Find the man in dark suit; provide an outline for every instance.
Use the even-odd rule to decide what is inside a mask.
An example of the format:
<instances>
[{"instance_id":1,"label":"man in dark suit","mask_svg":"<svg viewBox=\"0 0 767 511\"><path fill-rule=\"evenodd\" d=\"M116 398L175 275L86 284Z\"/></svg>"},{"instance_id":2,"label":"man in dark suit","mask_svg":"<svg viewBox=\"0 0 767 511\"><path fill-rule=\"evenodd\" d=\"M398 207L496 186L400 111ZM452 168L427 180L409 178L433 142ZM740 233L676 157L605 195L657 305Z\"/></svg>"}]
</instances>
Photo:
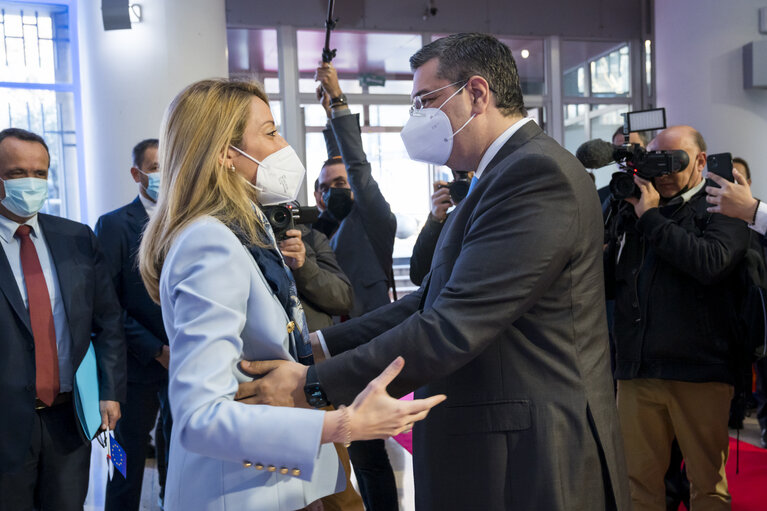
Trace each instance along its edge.
<instances>
[{"instance_id":1,"label":"man in dark suit","mask_svg":"<svg viewBox=\"0 0 767 511\"><path fill-rule=\"evenodd\" d=\"M575 158L526 118L516 67L509 49L493 37L481 34L455 34L428 44L412 57L414 101L411 119L402 131L410 156L459 169L476 169L474 187L446 221L435 252L430 273L419 291L355 320L321 331L325 340L314 337L334 356L312 368L274 361L254 363L248 369L270 374L243 389L249 394L272 393L286 403L303 404L304 389L314 403L323 395L334 405L350 403L366 381L398 355L405 357L405 369L387 389L397 396L416 388L418 398L444 392L449 398L444 406L435 408L414 429L414 472L417 510L566 510L629 509L628 481L609 368L602 262L603 229L600 208L592 181Z\"/></svg>"},{"instance_id":2,"label":"man in dark suit","mask_svg":"<svg viewBox=\"0 0 767 511\"><path fill-rule=\"evenodd\" d=\"M396 219L373 177L363 149L358 116L352 115L338 82L336 71L329 63L317 69L317 78L320 83L318 95L328 115L328 127L324 132L330 158L321 170L315 195L317 206L322 213L316 226L327 235L339 265L352 284L354 300L349 317L357 317L391 302L388 291L392 282L392 254L396 229ZM383 439L351 443L349 452L365 505L369 511L395 511L399 508L396 483Z\"/></svg>"},{"instance_id":3,"label":"man in dark suit","mask_svg":"<svg viewBox=\"0 0 767 511\"><path fill-rule=\"evenodd\" d=\"M158 408L161 408L163 432L166 442L156 442L167 447L170 441L171 418L167 395L169 351L168 340L164 330L160 307L150 299L138 271L137 258L141 234L155 208L161 175L157 155L158 139L145 139L133 148L133 165L130 172L139 189L137 197L130 203L99 218L96 231L104 251L112 280L123 310L123 321L128 350L128 375L127 398L123 411L123 417L116 430L116 438L124 448L128 459L126 478L115 477L107 484L106 511L124 511L139 510L148 438L157 417ZM167 452L158 452L158 458L164 455L167 460ZM161 470L160 480L164 481L164 474Z\"/></svg>"},{"instance_id":4,"label":"man in dark suit","mask_svg":"<svg viewBox=\"0 0 767 511\"><path fill-rule=\"evenodd\" d=\"M75 413L73 396L78 391L75 374L92 342L98 368L100 406L103 429L113 429L120 416L120 403L125 397L125 345L120 320L120 309L96 237L88 226L61 218L38 213L47 198L47 181L50 158L46 144L40 136L24 130L11 128L0 132L0 310L0 322L3 340L0 344L0 455L0 511L32 510L81 511L87 493L90 461L90 438L86 438Z\"/></svg>"}]
</instances>

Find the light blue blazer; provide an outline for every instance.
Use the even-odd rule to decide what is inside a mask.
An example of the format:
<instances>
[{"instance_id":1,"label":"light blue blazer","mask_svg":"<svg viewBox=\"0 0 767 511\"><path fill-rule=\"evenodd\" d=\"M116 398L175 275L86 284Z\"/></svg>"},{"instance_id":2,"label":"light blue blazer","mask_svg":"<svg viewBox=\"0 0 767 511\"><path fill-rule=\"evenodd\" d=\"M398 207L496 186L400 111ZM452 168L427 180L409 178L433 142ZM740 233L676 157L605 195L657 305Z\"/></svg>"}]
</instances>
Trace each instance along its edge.
<instances>
[{"instance_id":1,"label":"light blue blazer","mask_svg":"<svg viewBox=\"0 0 767 511\"><path fill-rule=\"evenodd\" d=\"M291 359L288 349L287 315L268 285L250 253L227 227L213 217L203 217L193 222L178 235L165 260L160 279L160 294L164 325L170 341L169 394L174 420L164 507L168 511L211 511L242 510L295 511L326 495L343 490L346 477L332 444L320 444L324 411L245 404L233 401L238 385L236 364L240 360Z\"/></svg>"}]
</instances>

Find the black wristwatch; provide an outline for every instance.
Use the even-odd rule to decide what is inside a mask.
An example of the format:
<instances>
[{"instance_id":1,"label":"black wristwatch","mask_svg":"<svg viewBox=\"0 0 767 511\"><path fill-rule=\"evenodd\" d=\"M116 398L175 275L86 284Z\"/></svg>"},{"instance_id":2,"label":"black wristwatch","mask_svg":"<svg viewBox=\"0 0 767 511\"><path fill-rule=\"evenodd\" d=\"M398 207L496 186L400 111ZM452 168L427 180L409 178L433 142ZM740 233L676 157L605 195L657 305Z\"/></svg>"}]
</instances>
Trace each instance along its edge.
<instances>
[{"instance_id":1,"label":"black wristwatch","mask_svg":"<svg viewBox=\"0 0 767 511\"><path fill-rule=\"evenodd\" d=\"M349 104L348 103L347 98L345 94L341 93L339 96L331 98L330 101L330 107L344 106Z\"/></svg>"},{"instance_id":2,"label":"black wristwatch","mask_svg":"<svg viewBox=\"0 0 767 511\"><path fill-rule=\"evenodd\" d=\"M304 390L308 404L314 408L322 408L327 406L330 404L322 388L317 375L315 366L311 365L307 370L306 381L304 386Z\"/></svg>"}]
</instances>

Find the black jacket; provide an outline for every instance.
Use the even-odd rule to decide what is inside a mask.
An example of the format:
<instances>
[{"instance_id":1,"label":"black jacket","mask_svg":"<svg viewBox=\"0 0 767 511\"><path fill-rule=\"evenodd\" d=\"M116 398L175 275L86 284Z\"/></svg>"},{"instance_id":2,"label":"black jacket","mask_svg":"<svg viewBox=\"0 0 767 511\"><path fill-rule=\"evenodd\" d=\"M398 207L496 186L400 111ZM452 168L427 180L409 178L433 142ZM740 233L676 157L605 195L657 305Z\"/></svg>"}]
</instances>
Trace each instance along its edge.
<instances>
[{"instance_id":1,"label":"black jacket","mask_svg":"<svg viewBox=\"0 0 767 511\"><path fill-rule=\"evenodd\" d=\"M330 238L330 245L336 256L339 266L348 277L353 287L354 301L350 316L356 317L389 303L389 274L392 264L392 254L396 229L396 219L371 173L371 168L363 149L358 115L345 115L330 120L331 130L325 130L326 139L334 138L347 170L349 182L354 195L354 204L348 216L341 222ZM328 142L329 155L333 155L332 143ZM328 215L323 214L321 220Z\"/></svg>"},{"instance_id":2,"label":"black jacket","mask_svg":"<svg viewBox=\"0 0 767 511\"><path fill-rule=\"evenodd\" d=\"M71 358L73 373L79 366L92 342L98 366L99 391L100 399L126 402L126 382L125 342L120 316L120 307L97 238L88 226L59 217L39 213L38 220L46 241L56 272L71 338ZM10 265L4 251L0 249L0 330L2 337L0 344L0 419L0 472L10 472L22 469L24 459L29 453L35 413L35 359L34 342L29 315ZM87 442L78 422L77 431L65 426L52 433L54 441L63 453Z\"/></svg>"},{"instance_id":3,"label":"black jacket","mask_svg":"<svg viewBox=\"0 0 767 511\"><path fill-rule=\"evenodd\" d=\"M304 265L297 270L293 270L299 296L306 316L309 331L315 331L333 324L332 315L349 315L353 302L352 288L349 280L340 268L326 236L322 232L305 225L296 226L302 233L302 240L306 248L306 255Z\"/></svg>"},{"instance_id":4,"label":"black jacket","mask_svg":"<svg viewBox=\"0 0 767 511\"><path fill-rule=\"evenodd\" d=\"M155 358L169 342L164 329L160 306L152 301L142 281L138 267L138 252L141 234L149 218L140 200L137 196L132 202L100 217L95 229L103 250L113 284L123 310L123 323L128 350L128 381L149 383L167 379L168 372Z\"/></svg>"},{"instance_id":5,"label":"black jacket","mask_svg":"<svg viewBox=\"0 0 767 511\"><path fill-rule=\"evenodd\" d=\"M650 209L638 221L628 203L620 204L621 214L614 218L623 224L617 229L618 237L610 242L605 254L608 297L615 297L615 310L613 334L616 343L617 357L615 375L616 379L656 378L695 382L733 382L732 358L735 336L732 320L741 290L735 272L742 260L749 242L748 228L743 221L707 212L706 192L703 188L685 203Z\"/></svg>"},{"instance_id":6,"label":"black jacket","mask_svg":"<svg viewBox=\"0 0 767 511\"><path fill-rule=\"evenodd\" d=\"M430 213L414 245L412 254L410 260L410 281L419 286L420 286L431 268L431 264L438 239L445 223L433 219Z\"/></svg>"}]
</instances>

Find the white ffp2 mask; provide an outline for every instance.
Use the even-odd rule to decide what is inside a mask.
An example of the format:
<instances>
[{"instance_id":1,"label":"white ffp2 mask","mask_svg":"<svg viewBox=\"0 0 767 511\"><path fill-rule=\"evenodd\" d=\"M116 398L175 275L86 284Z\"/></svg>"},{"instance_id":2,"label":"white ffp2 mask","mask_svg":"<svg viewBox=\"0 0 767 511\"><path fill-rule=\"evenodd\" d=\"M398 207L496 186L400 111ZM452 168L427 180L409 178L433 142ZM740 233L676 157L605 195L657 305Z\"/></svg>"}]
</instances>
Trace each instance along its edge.
<instances>
[{"instance_id":1,"label":"white ffp2 mask","mask_svg":"<svg viewBox=\"0 0 767 511\"><path fill-rule=\"evenodd\" d=\"M251 185L259 192L259 201L262 205L266 206L295 201L306 171L298 156L291 146L287 146L269 155L260 161L236 147L230 146L236 151L259 165L255 185Z\"/></svg>"}]
</instances>

